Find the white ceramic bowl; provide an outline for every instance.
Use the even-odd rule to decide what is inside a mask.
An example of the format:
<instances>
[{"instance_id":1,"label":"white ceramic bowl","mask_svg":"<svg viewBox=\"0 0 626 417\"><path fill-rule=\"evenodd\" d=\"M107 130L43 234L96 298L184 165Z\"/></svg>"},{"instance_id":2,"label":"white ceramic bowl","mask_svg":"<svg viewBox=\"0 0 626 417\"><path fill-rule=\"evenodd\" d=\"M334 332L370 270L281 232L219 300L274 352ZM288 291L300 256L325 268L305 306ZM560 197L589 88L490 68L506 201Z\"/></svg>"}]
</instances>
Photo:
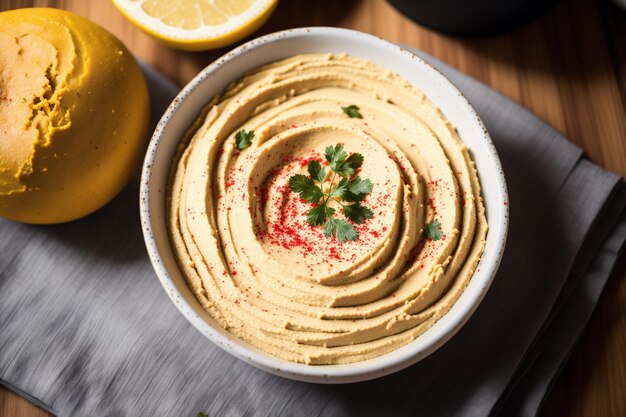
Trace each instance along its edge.
<instances>
[{"instance_id":1,"label":"white ceramic bowl","mask_svg":"<svg viewBox=\"0 0 626 417\"><path fill-rule=\"evenodd\" d=\"M229 353L250 364L271 373L292 379L321 383L344 383L372 379L398 371L426 357L450 339L468 319L479 304L489 287L499 265L505 244L508 224L508 199L506 185L498 155L482 122L462 94L439 72L419 58L398 46L368 34L339 28L314 27L289 30L264 36L244 44L215 61L198 74L173 101L156 127L143 165L140 196L142 226L149 255L157 275L166 292L186 319L211 341ZM270 62L303 53L344 53L365 58L394 71L423 91L456 127L461 138L470 148L480 177L489 228L485 251L477 270L467 287L448 313L414 341L394 351L374 359L346 365L311 366L280 360L256 349L226 332L203 310L189 289L177 266L168 238L165 219L165 192L172 158L182 135L210 99L224 90L226 86L247 71Z\"/></svg>"}]
</instances>

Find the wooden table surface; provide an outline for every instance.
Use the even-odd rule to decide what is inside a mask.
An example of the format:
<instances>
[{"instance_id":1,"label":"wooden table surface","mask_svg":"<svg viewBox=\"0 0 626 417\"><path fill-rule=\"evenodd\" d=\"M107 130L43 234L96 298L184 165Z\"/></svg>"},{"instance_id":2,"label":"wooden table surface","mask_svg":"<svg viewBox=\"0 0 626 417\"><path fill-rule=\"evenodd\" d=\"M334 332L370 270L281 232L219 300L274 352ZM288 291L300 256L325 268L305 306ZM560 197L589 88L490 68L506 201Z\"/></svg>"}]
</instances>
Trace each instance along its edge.
<instances>
[{"instance_id":1,"label":"wooden table surface","mask_svg":"<svg viewBox=\"0 0 626 417\"><path fill-rule=\"evenodd\" d=\"M485 83L528 108L584 149L591 160L621 175L626 176L626 13L608 2L590 1L563 1L540 18L516 30L496 36L481 38L460 38L440 34L413 23L382 0L344 1L282 0L274 14L257 35L300 26L336 26L356 29L424 50ZM542 411L542 416L626 416L626 256L622 256L582 337L548 397ZM119 37L136 56L150 63L181 86L227 49L201 53L181 52L162 46L127 22L108 0L32 0L12 1L1 0L0 10L37 6L57 7L73 11L98 23ZM50 415L8 390L0 388L0 417L42 417Z\"/></svg>"}]
</instances>

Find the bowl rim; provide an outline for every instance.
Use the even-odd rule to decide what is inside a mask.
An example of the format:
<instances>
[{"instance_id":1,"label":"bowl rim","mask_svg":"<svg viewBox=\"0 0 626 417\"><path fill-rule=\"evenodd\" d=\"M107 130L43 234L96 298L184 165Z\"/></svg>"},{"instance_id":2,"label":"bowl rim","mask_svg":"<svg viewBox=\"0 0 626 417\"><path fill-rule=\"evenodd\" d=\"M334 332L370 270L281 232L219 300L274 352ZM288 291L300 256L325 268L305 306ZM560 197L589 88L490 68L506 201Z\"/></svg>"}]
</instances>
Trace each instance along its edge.
<instances>
[{"instance_id":1,"label":"bowl rim","mask_svg":"<svg viewBox=\"0 0 626 417\"><path fill-rule=\"evenodd\" d=\"M385 376L410 366L428 356L452 338L471 316L481 302L490 287L502 259L508 232L509 206L508 191L501 163L494 145L481 119L466 98L447 77L423 59L404 48L374 35L350 29L320 26L290 29L272 33L250 40L219 57L204 68L183 88L169 105L158 123L150 140L142 167L139 198L141 224L148 255L157 276L166 293L179 311L196 329L222 350L255 367L280 376L300 381L322 383L345 383L363 381ZM489 219L490 230L487 236L497 231L495 247L498 253L488 265L483 265L484 253L477 268L485 269L481 289L473 298L462 304L458 304L458 298L450 309L456 308L456 318L440 331L431 344L421 349L415 343L421 336L398 349L371 359L344 365L309 365L286 361L261 351L234 337L229 338L197 314L177 288L165 266L153 232L153 220L151 210L151 175L160 142L169 123L182 106L189 94L215 72L243 53L249 53L259 47L295 37L315 35L353 37L359 37L386 49L391 53L404 55L423 67L444 87L457 96L460 106L468 113L471 120L483 133L480 139L486 146L488 159L497 175L492 179L502 202L494 217Z\"/></svg>"}]
</instances>

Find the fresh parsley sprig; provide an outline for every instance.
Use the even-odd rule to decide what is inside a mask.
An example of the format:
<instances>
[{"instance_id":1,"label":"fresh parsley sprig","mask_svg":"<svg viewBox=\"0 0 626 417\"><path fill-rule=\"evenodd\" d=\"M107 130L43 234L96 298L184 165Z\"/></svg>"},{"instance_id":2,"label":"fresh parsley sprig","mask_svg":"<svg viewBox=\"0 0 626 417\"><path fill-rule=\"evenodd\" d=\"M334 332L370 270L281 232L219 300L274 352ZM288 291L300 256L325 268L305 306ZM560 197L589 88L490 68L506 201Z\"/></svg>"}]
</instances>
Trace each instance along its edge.
<instances>
[{"instance_id":1,"label":"fresh parsley sprig","mask_svg":"<svg viewBox=\"0 0 626 417\"><path fill-rule=\"evenodd\" d=\"M325 149L325 156L332 173L332 177L318 161L313 160L308 165L309 176L301 174L294 175L289 178L289 184L292 192L298 193L302 199L308 203L316 205L307 212L307 222L314 226L324 225L324 234L327 238L333 235L341 242L358 240L358 233L350 221L356 224L362 224L365 220L374 217L371 209L361 204L368 194L372 192L373 184L369 179L363 179L355 175L356 171L362 166L364 158L361 154L355 153L349 156L340 143L334 147L330 146ZM327 205L331 200L340 205L346 219L335 218L336 209ZM328 175L331 177L328 187L324 190ZM338 176L342 178L335 184Z\"/></svg>"},{"instance_id":2,"label":"fresh parsley sprig","mask_svg":"<svg viewBox=\"0 0 626 417\"><path fill-rule=\"evenodd\" d=\"M440 240L442 237L441 223L436 219L434 219L427 225L424 231L424 235L425 237L433 240L434 241Z\"/></svg>"},{"instance_id":3,"label":"fresh parsley sprig","mask_svg":"<svg viewBox=\"0 0 626 417\"><path fill-rule=\"evenodd\" d=\"M242 150L250 146L254 137L254 132L255 131L251 130L247 132L243 129L242 129L238 132L237 132L235 136L237 148L240 150Z\"/></svg>"},{"instance_id":4,"label":"fresh parsley sprig","mask_svg":"<svg viewBox=\"0 0 626 417\"><path fill-rule=\"evenodd\" d=\"M345 113L351 118L363 118L359 110L360 110L358 106L354 105L350 105L345 107L341 107L344 112Z\"/></svg>"}]
</instances>

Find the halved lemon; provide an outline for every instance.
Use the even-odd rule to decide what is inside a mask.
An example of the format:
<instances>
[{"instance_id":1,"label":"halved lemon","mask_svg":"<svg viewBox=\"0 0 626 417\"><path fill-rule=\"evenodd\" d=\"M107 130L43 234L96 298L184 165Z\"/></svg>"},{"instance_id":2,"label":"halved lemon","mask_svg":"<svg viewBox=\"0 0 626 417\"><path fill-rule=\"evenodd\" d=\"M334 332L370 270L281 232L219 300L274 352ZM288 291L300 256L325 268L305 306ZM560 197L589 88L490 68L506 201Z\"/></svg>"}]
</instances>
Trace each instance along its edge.
<instances>
[{"instance_id":1,"label":"halved lemon","mask_svg":"<svg viewBox=\"0 0 626 417\"><path fill-rule=\"evenodd\" d=\"M259 28L268 19L275 7L278 0L112 0L123 15L139 28L166 45L179 49L197 51L217 48L231 44L249 35Z\"/></svg>"}]
</instances>

